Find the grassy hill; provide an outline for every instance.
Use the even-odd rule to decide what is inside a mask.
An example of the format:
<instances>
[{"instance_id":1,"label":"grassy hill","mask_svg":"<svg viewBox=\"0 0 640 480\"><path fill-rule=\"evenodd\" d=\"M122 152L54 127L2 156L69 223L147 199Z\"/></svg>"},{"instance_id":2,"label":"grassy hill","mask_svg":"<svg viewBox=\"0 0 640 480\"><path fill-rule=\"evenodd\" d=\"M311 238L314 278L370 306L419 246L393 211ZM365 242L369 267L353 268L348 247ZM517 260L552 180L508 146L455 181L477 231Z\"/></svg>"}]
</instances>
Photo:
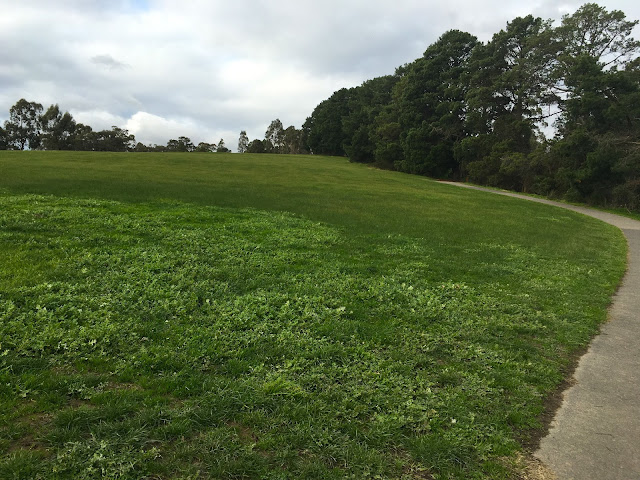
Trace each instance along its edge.
<instances>
[{"instance_id":1,"label":"grassy hill","mask_svg":"<svg viewBox=\"0 0 640 480\"><path fill-rule=\"evenodd\" d=\"M26 152L0 152L0 478L398 478L514 478L521 467L517 460L526 442L539 431L544 402L559 384L574 352L584 346L606 316L606 306L624 270L625 244L620 231L595 220L548 206L444 186L424 178L371 169L339 158L305 156Z\"/></svg>"}]
</instances>

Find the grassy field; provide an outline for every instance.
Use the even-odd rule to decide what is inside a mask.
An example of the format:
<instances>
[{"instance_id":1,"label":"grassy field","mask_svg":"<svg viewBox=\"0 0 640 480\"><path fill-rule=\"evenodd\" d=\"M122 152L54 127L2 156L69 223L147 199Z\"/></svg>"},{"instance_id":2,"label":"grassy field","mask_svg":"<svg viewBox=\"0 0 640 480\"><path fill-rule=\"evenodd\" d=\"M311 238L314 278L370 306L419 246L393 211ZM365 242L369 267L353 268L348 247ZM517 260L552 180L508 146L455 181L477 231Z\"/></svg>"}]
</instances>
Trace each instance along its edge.
<instances>
[{"instance_id":1,"label":"grassy field","mask_svg":"<svg viewBox=\"0 0 640 480\"><path fill-rule=\"evenodd\" d=\"M626 244L619 230L589 218L547 206L438 184L424 178L371 169L342 159L310 156L0 152L0 478L291 479L517 479L523 445L539 430L544 401L561 381L572 354L586 344L606 316L606 307L623 272Z\"/></svg>"}]
</instances>

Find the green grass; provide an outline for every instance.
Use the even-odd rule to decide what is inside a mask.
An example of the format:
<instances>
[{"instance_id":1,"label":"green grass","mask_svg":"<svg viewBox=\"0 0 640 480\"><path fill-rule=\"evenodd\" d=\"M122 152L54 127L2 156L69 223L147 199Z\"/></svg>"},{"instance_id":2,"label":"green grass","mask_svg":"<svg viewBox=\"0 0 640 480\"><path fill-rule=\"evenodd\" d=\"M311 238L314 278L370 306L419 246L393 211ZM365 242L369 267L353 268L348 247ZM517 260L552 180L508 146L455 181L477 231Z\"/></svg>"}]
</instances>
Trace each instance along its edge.
<instances>
[{"instance_id":1,"label":"green grass","mask_svg":"<svg viewBox=\"0 0 640 480\"><path fill-rule=\"evenodd\" d=\"M110 154L0 151L0 478L231 478L262 479L423 478L496 479L517 477L521 443L538 428L544 400L559 383L573 352L586 344L606 316L606 307L624 269L625 243L620 231L589 218L547 206L441 185L423 178L370 169L335 158L232 155Z\"/></svg>"}]
</instances>

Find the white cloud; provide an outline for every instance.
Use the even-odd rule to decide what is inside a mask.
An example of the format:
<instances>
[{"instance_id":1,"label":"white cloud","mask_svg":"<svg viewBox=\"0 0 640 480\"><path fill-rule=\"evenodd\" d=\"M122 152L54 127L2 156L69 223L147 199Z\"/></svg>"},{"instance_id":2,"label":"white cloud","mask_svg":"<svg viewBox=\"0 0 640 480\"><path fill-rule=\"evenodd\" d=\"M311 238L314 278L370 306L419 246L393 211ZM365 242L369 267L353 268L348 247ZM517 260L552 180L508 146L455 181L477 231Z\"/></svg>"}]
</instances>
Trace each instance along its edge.
<instances>
[{"instance_id":1,"label":"white cloud","mask_svg":"<svg viewBox=\"0 0 640 480\"><path fill-rule=\"evenodd\" d=\"M187 119L181 120L168 119L145 112L137 112L127 120L123 127L136 136L136 140L146 144L158 144L162 145L166 144L169 139L176 139L180 136L188 136L193 135L193 132L198 132L199 136L191 139L197 143L204 140L207 135L199 125L195 121Z\"/></svg>"},{"instance_id":2,"label":"white cloud","mask_svg":"<svg viewBox=\"0 0 640 480\"><path fill-rule=\"evenodd\" d=\"M101 110L79 111L71 110L70 112L78 123L82 123L90 126L96 131L105 129L109 129L113 126L121 126L124 121L123 117L107 111Z\"/></svg>"}]
</instances>

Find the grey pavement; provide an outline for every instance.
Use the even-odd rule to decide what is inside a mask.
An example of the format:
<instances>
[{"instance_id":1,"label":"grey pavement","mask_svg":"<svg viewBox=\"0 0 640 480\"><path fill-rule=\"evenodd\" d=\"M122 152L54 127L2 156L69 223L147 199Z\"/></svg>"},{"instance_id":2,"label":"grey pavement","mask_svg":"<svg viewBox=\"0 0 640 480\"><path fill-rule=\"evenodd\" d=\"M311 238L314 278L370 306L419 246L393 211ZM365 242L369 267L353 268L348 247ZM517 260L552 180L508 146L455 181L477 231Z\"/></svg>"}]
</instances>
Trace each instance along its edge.
<instances>
[{"instance_id":1,"label":"grey pavement","mask_svg":"<svg viewBox=\"0 0 640 480\"><path fill-rule=\"evenodd\" d=\"M610 308L609 318L580 361L574 374L573 385L564 392L562 405L556 413L547 436L541 440L540 448L533 454L557 475L557 480L640 480L640 221L590 209L516 194L449 182L441 182L557 206L597 218L620 228L629 242L628 269Z\"/></svg>"}]
</instances>

